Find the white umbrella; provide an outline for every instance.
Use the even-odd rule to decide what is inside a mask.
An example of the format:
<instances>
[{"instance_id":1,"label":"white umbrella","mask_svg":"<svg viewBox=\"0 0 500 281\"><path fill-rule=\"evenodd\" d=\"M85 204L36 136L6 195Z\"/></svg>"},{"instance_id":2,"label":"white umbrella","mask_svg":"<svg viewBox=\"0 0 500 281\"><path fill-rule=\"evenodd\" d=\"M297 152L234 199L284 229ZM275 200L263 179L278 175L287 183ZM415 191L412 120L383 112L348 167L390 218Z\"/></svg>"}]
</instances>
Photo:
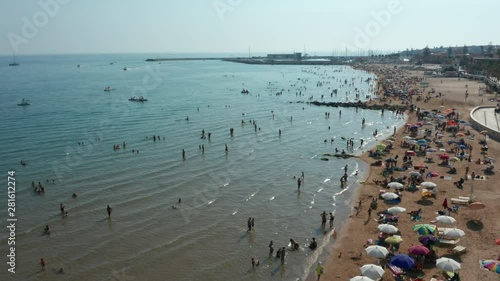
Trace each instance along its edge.
<instances>
[{"instance_id":1,"label":"white umbrella","mask_svg":"<svg viewBox=\"0 0 500 281\"><path fill-rule=\"evenodd\" d=\"M387 186L390 188L399 189L403 189L404 187L404 185L398 182L390 182Z\"/></svg>"},{"instance_id":2,"label":"white umbrella","mask_svg":"<svg viewBox=\"0 0 500 281\"><path fill-rule=\"evenodd\" d=\"M460 238L464 236L465 236L465 232L459 229L455 228L449 228L451 229L446 229L443 231L443 235L446 236L454 238Z\"/></svg>"},{"instance_id":3,"label":"white umbrella","mask_svg":"<svg viewBox=\"0 0 500 281\"><path fill-rule=\"evenodd\" d=\"M400 197L397 194L389 192L387 192L381 195L383 199L388 200L392 200Z\"/></svg>"},{"instance_id":4,"label":"white umbrella","mask_svg":"<svg viewBox=\"0 0 500 281\"><path fill-rule=\"evenodd\" d=\"M422 182L420 185L427 188L434 188L438 186L435 183L431 182Z\"/></svg>"},{"instance_id":5,"label":"white umbrella","mask_svg":"<svg viewBox=\"0 0 500 281\"><path fill-rule=\"evenodd\" d=\"M377 227L379 231L389 234L394 234L398 232L399 231L398 228L392 225L388 224L381 224Z\"/></svg>"},{"instance_id":6,"label":"white umbrella","mask_svg":"<svg viewBox=\"0 0 500 281\"><path fill-rule=\"evenodd\" d=\"M436 217L436 221L437 221L441 223L448 224L454 224L456 221L457 220L450 216L441 215L443 216L440 216Z\"/></svg>"},{"instance_id":7,"label":"white umbrella","mask_svg":"<svg viewBox=\"0 0 500 281\"><path fill-rule=\"evenodd\" d=\"M422 176L422 174L417 171L412 171L408 173L410 174L408 175L413 176Z\"/></svg>"},{"instance_id":8,"label":"white umbrella","mask_svg":"<svg viewBox=\"0 0 500 281\"><path fill-rule=\"evenodd\" d=\"M368 277L364 276L357 276L355 277L350 279L350 281L374 281L374 280Z\"/></svg>"},{"instance_id":9,"label":"white umbrella","mask_svg":"<svg viewBox=\"0 0 500 281\"><path fill-rule=\"evenodd\" d=\"M365 249L367 255L376 258L385 258L388 254L389 253L387 249L384 247L376 245L372 246L370 246Z\"/></svg>"},{"instance_id":10,"label":"white umbrella","mask_svg":"<svg viewBox=\"0 0 500 281\"><path fill-rule=\"evenodd\" d=\"M448 272L455 272L460 270L461 268L461 264L452 259L446 258L440 258L436 260L436 266L441 269Z\"/></svg>"},{"instance_id":11,"label":"white umbrella","mask_svg":"<svg viewBox=\"0 0 500 281\"><path fill-rule=\"evenodd\" d=\"M363 275L372 279L376 280L382 277L385 272L385 270L380 266L372 264L365 264L367 265L363 265L360 269L362 274Z\"/></svg>"},{"instance_id":12,"label":"white umbrella","mask_svg":"<svg viewBox=\"0 0 500 281\"><path fill-rule=\"evenodd\" d=\"M387 208L387 212L392 213L390 214L394 214L406 212L406 209L402 207L396 206L397 207L392 207L388 209Z\"/></svg>"}]
</instances>

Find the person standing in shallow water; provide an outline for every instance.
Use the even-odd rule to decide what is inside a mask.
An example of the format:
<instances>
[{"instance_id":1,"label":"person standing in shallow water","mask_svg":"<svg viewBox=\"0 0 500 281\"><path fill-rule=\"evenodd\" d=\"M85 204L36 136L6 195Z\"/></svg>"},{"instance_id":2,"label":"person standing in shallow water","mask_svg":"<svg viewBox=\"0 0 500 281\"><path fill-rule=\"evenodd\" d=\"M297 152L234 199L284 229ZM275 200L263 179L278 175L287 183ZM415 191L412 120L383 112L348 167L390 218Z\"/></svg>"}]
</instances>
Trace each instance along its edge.
<instances>
[{"instance_id":1,"label":"person standing in shallow water","mask_svg":"<svg viewBox=\"0 0 500 281\"><path fill-rule=\"evenodd\" d=\"M248 229L247 232L250 232L252 229L252 219L250 216L247 222Z\"/></svg>"},{"instance_id":2,"label":"person standing in shallow water","mask_svg":"<svg viewBox=\"0 0 500 281\"><path fill-rule=\"evenodd\" d=\"M269 256L272 256L274 251L273 245L273 241L270 241L269 248Z\"/></svg>"},{"instance_id":3,"label":"person standing in shallow water","mask_svg":"<svg viewBox=\"0 0 500 281\"><path fill-rule=\"evenodd\" d=\"M286 253L285 251L285 247L283 247L282 246L280 255L281 263L282 264L286 263L285 262L285 257Z\"/></svg>"},{"instance_id":4,"label":"person standing in shallow water","mask_svg":"<svg viewBox=\"0 0 500 281\"><path fill-rule=\"evenodd\" d=\"M111 214L113 209L108 205L107 204L107 208L108 218L110 218Z\"/></svg>"},{"instance_id":5,"label":"person standing in shallow water","mask_svg":"<svg viewBox=\"0 0 500 281\"><path fill-rule=\"evenodd\" d=\"M327 214L324 210L320 215L322 219L322 228L325 228L327 219Z\"/></svg>"}]
</instances>

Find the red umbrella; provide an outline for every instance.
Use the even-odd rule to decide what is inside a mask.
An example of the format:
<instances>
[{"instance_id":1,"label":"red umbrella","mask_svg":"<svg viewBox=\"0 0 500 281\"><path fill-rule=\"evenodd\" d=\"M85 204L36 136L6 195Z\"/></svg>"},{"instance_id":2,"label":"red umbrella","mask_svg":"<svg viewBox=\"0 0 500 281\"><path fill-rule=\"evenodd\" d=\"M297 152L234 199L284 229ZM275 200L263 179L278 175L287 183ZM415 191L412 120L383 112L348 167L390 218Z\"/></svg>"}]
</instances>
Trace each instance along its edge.
<instances>
[{"instance_id":1,"label":"red umbrella","mask_svg":"<svg viewBox=\"0 0 500 281\"><path fill-rule=\"evenodd\" d=\"M436 172L432 172L430 175L432 176L430 177L437 177L440 175Z\"/></svg>"},{"instance_id":2,"label":"red umbrella","mask_svg":"<svg viewBox=\"0 0 500 281\"><path fill-rule=\"evenodd\" d=\"M500 238L498 238L495 240L495 244L500 245Z\"/></svg>"},{"instance_id":3,"label":"red umbrella","mask_svg":"<svg viewBox=\"0 0 500 281\"><path fill-rule=\"evenodd\" d=\"M439 155L439 158L442 159L449 159L450 157L450 156L446 154L443 154Z\"/></svg>"},{"instance_id":4,"label":"red umbrella","mask_svg":"<svg viewBox=\"0 0 500 281\"><path fill-rule=\"evenodd\" d=\"M443 208L447 209L448 207L448 205L447 198L445 198L442 204Z\"/></svg>"},{"instance_id":5,"label":"red umbrella","mask_svg":"<svg viewBox=\"0 0 500 281\"><path fill-rule=\"evenodd\" d=\"M422 245L415 245L411 247L410 246L409 250L408 250L410 254L415 255L426 255L430 253L430 250L424 246Z\"/></svg>"},{"instance_id":6,"label":"red umbrella","mask_svg":"<svg viewBox=\"0 0 500 281\"><path fill-rule=\"evenodd\" d=\"M479 202L474 202L470 204L469 207L471 209L477 210L481 209L484 209L485 207L485 205L483 203Z\"/></svg>"}]
</instances>

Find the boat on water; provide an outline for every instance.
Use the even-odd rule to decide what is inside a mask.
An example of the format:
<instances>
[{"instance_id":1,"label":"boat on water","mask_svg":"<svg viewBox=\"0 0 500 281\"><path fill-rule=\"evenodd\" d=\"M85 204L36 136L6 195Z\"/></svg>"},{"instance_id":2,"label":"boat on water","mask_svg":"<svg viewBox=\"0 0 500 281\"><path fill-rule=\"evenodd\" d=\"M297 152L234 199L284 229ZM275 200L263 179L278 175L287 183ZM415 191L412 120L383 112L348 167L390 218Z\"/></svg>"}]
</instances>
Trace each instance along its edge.
<instances>
[{"instance_id":1,"label":"boat on water","mask_svg":"<svg viewBox=\"0 0 500 281\"><path fill-rule=\"evenodd\" d=\"M27 100L23 98L20 104L19 102L17 105L20 106L26 106L30 105L30 102Z\"/></svg>"},{"instance_id":2,"label":"boat on water","mask_svg":"<svg viewBox=\"0 0 500 281\"><path fill-rule=\"evenodd\" d=\"M105 93L106 92L109 92L113 89L109 86L105 87L107 88L104 88Z\"/></svg>"},{"instance_id":3,"label":"boat on water","mask_svg":"<svg viewBox=\"0 0 500 281\"><path fill-rule=\"evenodd\" d=\"M129 98L129 101L139 102L143 102L148 101L147 99L142 96L138 97L133 97Z\"/></svg>"},{"instance_id":4,"label":"boat on water","mask_svg":"<svg viewBox=\"0 0 500 281\"><path fill-rule=\"evenodd\" d=\"M126 71L127 71L127 67L124 67L123 70Z\"/></svg>"},{"instance_id":5,"label":"boat on water","mask_svg":"<svg viewBox=\"0 0 500 281\"><path fill-rule=\"evenodd\" d=\"M80 64L78 64L77 67L80 68Z\"/></svg>"},{"instance_id":6,"label":"boat on water","mask_svg":"<svg viewBox=\"0 0 500 281\"><path fill-rule=\"evenodd\" d=\"M249 90L245 89L244 89L240 92L244 94L249 94Z\"/></svg>"},{"instance_id":7,"label":"boat on water","mask_svg":"<svg viewBox=\"0 0 500 281\"><path fill-rule=\"evenodd\" d=\"M9 63L9 66L18 66L19 64L18 62L17 64L15 53L13 55L13 60L14 58L13 62Z\"/></svg>"}]
</instances>

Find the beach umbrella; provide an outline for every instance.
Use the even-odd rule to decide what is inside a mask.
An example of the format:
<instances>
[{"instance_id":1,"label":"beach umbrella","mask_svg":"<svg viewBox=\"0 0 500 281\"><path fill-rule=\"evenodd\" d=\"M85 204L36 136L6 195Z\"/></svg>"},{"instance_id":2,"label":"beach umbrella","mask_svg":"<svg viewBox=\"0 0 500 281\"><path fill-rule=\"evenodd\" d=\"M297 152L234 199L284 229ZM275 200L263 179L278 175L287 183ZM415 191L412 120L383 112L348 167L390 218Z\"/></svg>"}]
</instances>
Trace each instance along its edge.
<instances>
[{"instance_id":1,"label":"beach umbrella","mask_svg":"<svg viewBox=\"0 0 500 281\"><path fill-rule=\"evenodd\" d=\"M441 119L445 119L446 117L442 115L437 115L434 117Z\"/></svg>"},{"instance_id":2,"label":"beach umbrella","mask_svg":"<svg viewBox=\"0 0 500 281\"><path fill-rule=\"evenodd\" d=\"M434 148L428 148L427 147L426 152L435 152L438 151Z\"/></svg>"},{"instance_id":3,"label":"beach umbrella","mask_svg":"<svg viewBox=\"0 0 500 281\"><path fill-rule=\"evenodd\" d=\"M465 145L459 145L459 148L461 149L465 149L468 147Z\"/></svg>"},{"instance_id":4,"label":"beach umbrella","mask_svg":"<svg viewBox=\"0 0 500 281\"><path fill-rule=\"evenodd\" d=\"M443 159L448 159L451 157L447 154L442 154L438 156L440 157L438 158Z\"/></svg>"},{"instance_id":5,"label":"beach umbrella","mask_svg":"<svg viewBox=\"0 0 500 281\"><path fill-rule=\"evenodd\" d=\"M413 231L415 231L420 234L423 235L427 235L432 234L434 233L436 229L435 226L428 224L418 224L413 227Z\"/></svg>"},{"instance_id":6,"label":"beach umbrella","mask_svg":"<svg viewBox=\"0 0 500 281\"><path fill-rule=\"evenodd\" d=\"M500 245L500 238L497 238L495 241L496 246L497 245Z\"/></svg>"},{"instance_id":7,"label":"beach umbrella","mask_svg":"<svg viewBox=\"0 0 500 281\"><path fill-rule=\"evenodd\" d=\"M410 143L408 144L416 144L417 142L417 141L413 139L406 142Z\"/></svg>"},{"instance_id":8,"label":"beach umbrella","mask_svg":"<svg viewBox=\"0 0 500 281\"><path fill-rule=\"evenodd\" d=\"M437 177L440 175L436 172L433 172L429 174L431 175L429 176L433 177Z\"/></svg>"},{"instance_id":9,"label":"beach umbrella","mask_svg":"<svg viewBox=\"0 0 500 281\"><path fill-rule=\"evenodd\" d=\"M406 209L402 207L396 206L394 207L390 207L392 208L387 209L387 213L388 212L392 214L394 214L406 212Z\"/></svg>"},{"instance_id":10,"label":"beach umbrella","mask_svg":"<svg viewBox=\"0 0 500 281\"><path fill-rule=\"evenodd\" d=\"M423 163L420 164L415 167L422 168L427 168L427 166Z\"/></svg>"},{"instance_id":11,"label":"beach umbrella","mask_svg":"<svg viewBox=\"0 0 500 281\"><path fill-rule=\"evenodd\" d=\"M350 281L374 281L374 280L366 276L358 276L351 278Z\"/></svg>"},{"instance_id":12,"label":"beach umbrella","mask_svg":"<svg viewBox=\"0 0 500 281\"><path fill-rule=\"evenodd\" d=\"M386 238L384 242L388 244L398 244L404 241L403 240L400 236L392 236L388 238Z\"/></svg>"},{"instance_id":13,"label":"beach umbrella","mask_svg":"<svg viewBox=\"0 0 500 281\"><path fill-rule=\"evenodd\" d=\"M458 133L454 136L460 137L464 137L466 135L463 133Z\"/></svg>"},{"instance_id":14,"label":"beach umbrella","mask_svg":"<svg viewBox=\"0 0 500 281\"><path fill-rule=\"evenodd\" d=\"M365 249L366 252L368 256L376 258L385 258L388 254L389 253L387 249L384 247L376 245L372 246L370 246Z\"/></svg>"},{"instance_id":15,"label":"beach umbrella","mask_svg":"<svg viewBox=\"0 0 500 281\"><path fill-rule=\"evenodd\" d=\"M421 177L423 175L419 172L417 171L412 171L408 173L410 174L408 175L413 176L417 176Z\"/></svg>"},{"instance_id":16,"label":"beach umbrella","mask_svg":"<svg viewBox=\"0 0 500 281\"><path fill-rule=\"evenodd\" d=\"M488 270L495 273L500 274L500 261L494 260L480 260L480 265L482 269Z\"/></svg>"},{"instance_id":17,"label":"beach umbrella","mask_svg":"<svg viewBox=\"0 0 500 281\"><path fill-rule=\"evenodd\" d=\"M415 262L414 259L413 259L407 255L403 254L397 254L391 258L390 263L400 268L405 269L410 269L414 267L415 266Z\"/></svg>"},{"instance_id":18,"label":"beach umbrella","mask_svg":"<svg viewBox=\"0 0 500 281\"><path fill-rule=\"evenodd\" d=\"M408 249L409 254L416 255L426 255L430 253L430 250L426 247L422 245L415 245L411 247L410 246L409 251Z\"/></svg>"},{"instance_id":19,"label":"beach umbrella","mask_svg":"<svg viewBox=\"0 0 500 281\"><path fill-rule=\"evenodd\" d=\"M378 230L384 233L390 234L394 234L398 232L399 231L397 227L394 226L389 224L381 224L377 226Z\"/></svg>"},{"instance_id":20,"label":"beach umbrella","mask_svg":"<svg viewBox=\"0 0 500 281\"><path fill-rule=\"evenodd\" d=\"M436 237L432 235L424 235L419 238L419 242L425 245L434 244L440 240Z\"/></svg>"},{"instance_id":21,"label":"beach umbrella","mask_svg":"<svg viewBox=\"0 0 500 281\"><path fill-rule=\"evenodd\" d=\"M406 151L406 155L413 156L415 156L417 154L413 151Z\"/></svg>"},{"instance_id":22,"label":"beach umbrella","mask_svg":"<svg viewBox=\"0 0 500 281\"><path fill-rule=\"evenodd\" d=\"M437 187L437 184L436 184L432 182L422 182L420 185L427 188L433 188Z\"/></svg>"},{"instance_id":23,"label":"beach umbrella","mask_svg":"<svg viewBox=\"0 0 500 281\"><path fill-rule=\"evenodd\" d=\"M404 136L403 139L412 139L412 137L408 136Z\"/></svg>"},{"instance_id":24,"label":"beach umbrella","mask_svg":"<svg viewBox=\"0 0 500 281\"><path fill-rule=\"evenodd\" d=\"M480 132L480 134L485 135L489 134L488 133L488 131L486 130L484 130Z\"/></svg>"},{"instance_id":25,"label":"beach umbrella","mask_svg":"<svg viewBox=\"0 0 500 281\"><path fill-rule=\"evenodd\" d=\"M399 195L396 194L391 192L387 192L381 195L384 200L393 200L399 198Z\"/></svg>"},{"instance_id":26,"label":"beach umbrella","mask_svg":"<svg viewBox=\"0 0 500 281\"><path fill-rule=\"evenodd\" d=\"M385 144L377 144L376 146L377 150L385 150L386 146Z\"/></svg>"},{"instance_id":27,"label":"beach umbrella","mask_svg":"<svg viewBox=\"0 0 500 281\"><path fill-rule=\"evenodd\" d=\"M367 264L365 265L364 265L360 268L361 272L362 275L370 278L376 280L380 278L384 275L385 271L382 267L377 265L371 264Z\"/></svg>"},{"instance_id":28,"label":"beach umbrella","mask_svg":"<svg viewBox=\"0 0 500 281\"><path fill-rule=\"evenodd\" d=\"M398 182L390 182L387 186L390 188L399 189L403 189L404 187L404 185Z\"/></svg>"},{"instance_id":29,"label":"beach umbrella","mask_svg":"<svg viewBox=\"0 0 500 281\"><path fill-rule=\"evenodd\" d=\"M443 216L440 216L436 217L436 221L444 224L454 224L456 221L457 220L450 216L441 215Z\"/></svg>"},{"instance_id":30,"label":"beach umbrella","mask_svg":"<svg viewBox=\"0 0 500 281\"><path fill-rule=\"evenodd\" d=\"M436 260L436 267L448 272L455 272L460 270L461 268L460 263L459 263L452 259L446 258L440 258Z\"/></svg>"},{"instance_id":31,"label":"beach umbrella","mask_svg":"<svg viewBox=\"0 0 500 281\"><path fill-rule=\"evenodd\" d=\"M445 198L442 204L443 208L447 209L448 207L448 205L447 198Z\"/></svg>"},{"instance_id":32,"label":"beach umbrella","mask_svg":"<svg viewBox=\"0 0 500 281\"><path fill-rule=\"evenodd\" d=\"M446 236L454 238L460 238L465 236L465 232L462 230L455 228L448 228L450 229L445 229L443 232L443 236Z\"/></svg>"},{"instance_id":33,"label":"beach umbrella","mask_svg":"<svg viewBox=\"0 0 500 281\"><path fill-rule=\"evenodd\" d=\"M483 203L479 202L474 202L470 204L469 207L471 209L475 210L484 209L485 207L485 205Z\"/></svg>"},{"instance_id":34,"label":"beach umbrella","mask_svg":"<svg viewBox=\"0 0 500 281\"><path fill-rule=\"evenodd\" d=\"M457 161L460 161L460 158L456 157L452 157L447 160L455 162Z\"/></svg>"},{"instance_id":35,"label":"beach umbrella","mask_svg":"<svg viewBox=\"0 0 500 281\"><path fill-rule=\"evenodd\" d=\"M418 144L422 146L426 145L427 143L427 141L423 139L421 139L417 141L417 145Z\"/></svg>"}]
</instances>

